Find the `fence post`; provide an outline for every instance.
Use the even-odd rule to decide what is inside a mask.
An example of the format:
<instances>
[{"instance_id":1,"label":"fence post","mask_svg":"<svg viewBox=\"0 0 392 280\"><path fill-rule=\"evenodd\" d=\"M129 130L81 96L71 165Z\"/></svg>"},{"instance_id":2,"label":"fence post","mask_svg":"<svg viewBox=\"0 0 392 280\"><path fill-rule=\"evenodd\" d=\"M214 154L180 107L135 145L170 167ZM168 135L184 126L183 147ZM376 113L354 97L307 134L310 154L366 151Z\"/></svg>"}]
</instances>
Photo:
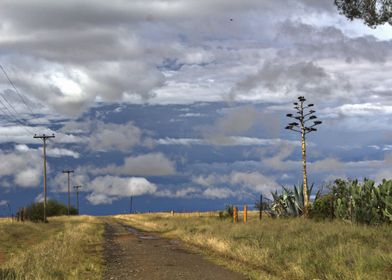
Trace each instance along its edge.
<instances>
[{"instance_id":1,"label":"fence post","mask_svg":"<svg viewBox=\"0 0 392 280\"><path fill-rule=\"evenodd\" d=\"M248 222L247 221L247 205L244 205L244 209L243 216L244 223Z\"/></svg>"},{"instance_id":2,"label":"fence post","mask_svg":"<svg viewBox=\"0 0 392 280\"><path fill-rule=\"evenodd\" d=\"M27 213L27 209L25 206L23 209L24 220L27 221L28 221Z\"/></svg>"},{"instance_id":3,"label":"fence post","mask_svg":"<svg viewBox=\"0 0 392 280\"><path fill-rule=\"evenodd\" d=\"M233 209L233 222L236 223L237 223L238 219L238 209L239 208L235 207Z\"/></svg>"}]
</instances>

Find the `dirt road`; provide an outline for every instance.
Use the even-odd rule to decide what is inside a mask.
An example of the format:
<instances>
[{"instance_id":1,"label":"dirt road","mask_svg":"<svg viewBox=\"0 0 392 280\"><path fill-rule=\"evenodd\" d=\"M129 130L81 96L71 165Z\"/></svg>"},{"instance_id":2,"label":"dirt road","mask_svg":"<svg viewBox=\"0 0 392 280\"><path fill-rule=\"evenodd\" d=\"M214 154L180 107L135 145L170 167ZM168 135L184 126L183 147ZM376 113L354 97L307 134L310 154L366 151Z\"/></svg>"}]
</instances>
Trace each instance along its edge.
<instances>
[{"instance_id":1,"label":"dirt road","mask_svg":"<svg viewBox=\"0 0 392 280\"><path fill-rule=\"evenodd\" d=\"M147 280L173 280L177 279L196 280L242 280L246 279L244 276L228 270L205 259L200 255L186 250L178 241L165 239L156 234L141 232L128 226L112 221L108 221L105 226L105 238L106 240L104 250L106 266L104 279L124 279Z\"/></svg>"}]
</instances>

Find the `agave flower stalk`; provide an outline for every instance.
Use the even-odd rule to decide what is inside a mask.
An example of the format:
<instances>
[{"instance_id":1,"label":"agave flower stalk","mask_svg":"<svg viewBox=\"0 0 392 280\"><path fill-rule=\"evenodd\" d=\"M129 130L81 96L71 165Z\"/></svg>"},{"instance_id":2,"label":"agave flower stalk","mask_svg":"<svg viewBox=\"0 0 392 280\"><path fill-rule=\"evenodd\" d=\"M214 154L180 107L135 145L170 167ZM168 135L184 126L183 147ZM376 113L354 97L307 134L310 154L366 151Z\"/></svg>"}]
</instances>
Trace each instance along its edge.
<instances>
[{"instance_id":1,"label":"agave flower stalk","mask_svg":"<svg viewBox=\"0 0 392 280\"><path fill-rule=\"evenodd\" d=\"M306 134L316 131L318 130L315 127L321 124L322 122L318 120L314 110L310 109L315 105L313 104L305 104L306 100L304 96L298 97L298 102L294 102L295 114L287 114L286 116L295 120L294 122L288 124L285 128L301 134L302 161L303 177L304 210L303 212L306 217L308 214L309 203L308 186L307 168L306 151ZM310 121L314 122L310 125L308 124Z\"/></svg>"}]
</instances>

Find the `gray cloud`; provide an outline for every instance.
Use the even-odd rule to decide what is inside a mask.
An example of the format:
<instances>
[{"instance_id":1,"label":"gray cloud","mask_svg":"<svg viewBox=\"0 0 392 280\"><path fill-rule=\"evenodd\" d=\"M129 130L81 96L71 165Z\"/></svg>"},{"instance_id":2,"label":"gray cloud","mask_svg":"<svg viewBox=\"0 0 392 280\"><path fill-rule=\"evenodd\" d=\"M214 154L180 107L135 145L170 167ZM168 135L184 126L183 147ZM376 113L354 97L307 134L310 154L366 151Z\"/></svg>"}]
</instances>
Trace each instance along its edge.
<instances>
[{"instance_id":1,"label":"gray cloud","mask_svg":"<svg viewBox=\"0 0 392 280\"><path fill-rule=\"evenodd\" d=\"M110 150L114 149L122 151L130 151L135 145L139 144L142 132L138 127L134 126L131 122L127 124L121 125L108 123L98 122L94 127L94 131L89 137L89 148L93 150Z\"/></svg>"},{"instance_id":2,"label":"gray cloud","mask_svg":"<svg viewBox=\"0 0 392 280\"><path fill-rule=\"evenodd\" d=\"M213 125L202 128L202 133L205 139L209 142L213 144L229 144L231 141L230 136L236 135L240 135L249 130L254 124L257 116L257 112L253 106L242 106L244 107L239 107L227 109L225 116L217 120Z\"/></svg>"},{"instance_id":3,"label":"gray cloud","mask_svg":"<svg viewBox=\"0 0 392 280\"><path fill-rule=\"evenodd\" d=\"M344 34L342 30L332 26L324 27L318 27L297 21L285 21L279 25L277 32L276 41L279 45L286 46L278 51L278 56L295 57L299 57L307 59L329 59L334 58L341 59L349 64L356 60L366 60L372 63L377 62L385 62L391 54L391 41L381 41L373 36L350 37Z\"/></svg>"},{"instance_id":4,"label":"gray cloud","mask_svg":"<svg viewBox=\"0 0 392 280\"><path fill-rule=\"evenodd\" d=\"M125 175L152 176L158 176L173 175L176 171L174 162L170 161L164 154L160 153L150 153L136 156L125 157L123 165L110 165L106 167L92 170L91 173L96 174L102 173L106 174Z\"/></svg>"},{"instance_id":5,"label":"gray cloud","mask_svg":"<svg viewBox=\"0 0 392 280\"><path fill-rule=\"evenodd\" d=\"M307 96L318 98L322 98L338 91L347 91L351 89L351 84L343 74L329 73L322 67L317 65L313 62L298 62L290 64L279 59L265 61L261 68L254 74L248 76L237 84L232 90L230 94L233 100L237 94L255 94L255 90L259 92L260 98L266 101L273 98L276 102L280 96L281 100L293 99L297 96L305 94Z\"/></svg>"}]
</instances>

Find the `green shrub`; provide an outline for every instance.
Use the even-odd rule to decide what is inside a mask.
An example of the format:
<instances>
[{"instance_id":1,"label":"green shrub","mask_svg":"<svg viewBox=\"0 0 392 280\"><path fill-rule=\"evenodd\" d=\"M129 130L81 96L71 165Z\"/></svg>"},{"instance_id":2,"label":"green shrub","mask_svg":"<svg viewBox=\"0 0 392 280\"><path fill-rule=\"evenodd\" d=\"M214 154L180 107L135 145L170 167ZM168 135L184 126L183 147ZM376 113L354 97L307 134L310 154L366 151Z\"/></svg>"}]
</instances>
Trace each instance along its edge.
<instances>
[{"instance_id":1,"label":"green shrub","mask_svg":"<svg viewBox=\"0 0 392 280\"><path fill-rule=\"evenodd\" d=\"M220 211L219 213L219 217L220 219L224 219L233 218L234 212L234 206L232 205L226 205L225 209L224 211Z\"/></svg>"},{"instance_id":2,"label":"green shrub","mask_svg":"<svg viewBox=\"0 0 392 280\"><path fill-rule=\"evenodd\" d=\"M44 211L43 202L36 202L38 203L33 203L26 207L26 211L25 216L27 220L38 222L39 221L43 221L43 215ZM47 202L46 209L47 217L56 216L67 215L67 206L54 200L48 200ZM74 207L70 207L70 215L77 215L78 211Z\"/></svg>"},{"instance_id":3,"label":"green shrub","mask_svg":"<svg viewBox=\"0 0 392 280\"><path fill-rule=\"evenodd\" d=\"M312 218L319 219L333 219L334 217L334 213L333 200L334 198L332 194L327 194L322 196L315 200L312 206L310 211L310 215Z\"/></svg>"}]
</instances>

